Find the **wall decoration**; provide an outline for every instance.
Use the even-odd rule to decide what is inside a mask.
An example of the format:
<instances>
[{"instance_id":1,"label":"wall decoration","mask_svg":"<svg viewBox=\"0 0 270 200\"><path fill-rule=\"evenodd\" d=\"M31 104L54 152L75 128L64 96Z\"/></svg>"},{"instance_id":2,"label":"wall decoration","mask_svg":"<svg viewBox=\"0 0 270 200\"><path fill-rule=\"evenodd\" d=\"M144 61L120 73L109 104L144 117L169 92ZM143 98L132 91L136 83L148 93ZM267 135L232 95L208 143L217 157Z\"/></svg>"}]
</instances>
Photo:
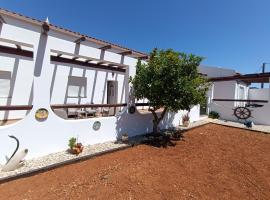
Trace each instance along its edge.
<instances>
[{"instance_id":1,"label":"wall decoration","mask_svg":"<svg viewBox=\"0 0 270 200\"><path fill-rule=\"evenodd\" d=\"M134 106L130 106L128 110L130 114L134 114L136 111L136 107Z\"/></svg>"},{"instance_id":2,"label":"wall decoration","mask_svg":"<svg viewBox=\"0 0 270 200\"><path fill-rule=\"evenodd\" d=\"M93 125L93 130L95 130L95 131L99 130L101 126L101 122L99 121L95 121Z\"/></svg>"},{"instance_id":3,"label":"wall decoration","mask_svg":"<svg viewBox=\"0 0 270 200\"><path fill-rule=\"evenodd\" d=\"M43 108L41 108L37 110L35 114L35 118L40 121L43 121L47 119L49 114L47 109Z\"/></svg>"}]
</instances>

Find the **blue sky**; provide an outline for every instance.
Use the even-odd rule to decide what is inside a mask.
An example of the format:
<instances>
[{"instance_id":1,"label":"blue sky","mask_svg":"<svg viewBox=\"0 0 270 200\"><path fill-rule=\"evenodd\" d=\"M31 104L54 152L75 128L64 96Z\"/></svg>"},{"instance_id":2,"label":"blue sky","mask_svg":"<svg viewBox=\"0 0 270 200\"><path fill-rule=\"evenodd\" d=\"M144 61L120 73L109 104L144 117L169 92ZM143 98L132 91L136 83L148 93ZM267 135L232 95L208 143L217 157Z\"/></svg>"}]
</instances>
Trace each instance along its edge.
<instances>
[{"instance_id":1,"label":"blue sky","mask_svg":"<svg viewBox=\"0 0 270 200\"><path fill-rule=\"evenodd\" d=\"M128 0L90 0L53 0L29 0L25 1L19 0L1 0L0 7L42 20L48 16L51 23L79 32L101 39L116 43L131 48L145 52L149 52L153 47L164 48L172 48L176 50L188 53L193 53L205 57L203 64L224 67L233 68L242 73L248 73L259 72L263 62L270 62L270 17L269 13L270 4L270 0L163 0L138 0L134 1ZM270 65L267 65L267 71L270 71Z\"/></svg>"}]
</instances>

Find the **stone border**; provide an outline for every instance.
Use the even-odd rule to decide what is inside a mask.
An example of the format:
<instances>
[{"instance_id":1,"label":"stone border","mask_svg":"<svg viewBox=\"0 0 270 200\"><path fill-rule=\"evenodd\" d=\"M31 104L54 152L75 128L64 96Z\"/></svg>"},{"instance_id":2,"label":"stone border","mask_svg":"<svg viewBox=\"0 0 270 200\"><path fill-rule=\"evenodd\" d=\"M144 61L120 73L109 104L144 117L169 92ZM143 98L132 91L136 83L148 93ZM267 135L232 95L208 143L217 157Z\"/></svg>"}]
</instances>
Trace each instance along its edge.
<instances>
[{"instance_id":1,"label":"stone border","mask_svg":"<svg viewBox=\"0 0 270 200\"><path fill-rule=\"evenodd\" d=\"M183 131L187 131L192 129L206 125L212 122L208 121L209 120L200 120L192 123L189 123L191 124L187 127L179 126L177 130Z\"/></svg>"},{"instance_id":2,"label":"stone border","mask_svg":"<svg viewBox=\"0 0 270 200\"><path fill-rule=\"evenodd\" d=\"M235 122L227 121L227 122L219 120L212 120L214 121L210 121L210 123L219 125L223 126L236 128L240 129L247 130L255 132L257 132L265 134L270 134L270 128L269 126L269 130L266 130L261 127L257 127L261 125L256 125L252 128L248 128L246 127L242 124Z\"/></svg>"}]
</instances>

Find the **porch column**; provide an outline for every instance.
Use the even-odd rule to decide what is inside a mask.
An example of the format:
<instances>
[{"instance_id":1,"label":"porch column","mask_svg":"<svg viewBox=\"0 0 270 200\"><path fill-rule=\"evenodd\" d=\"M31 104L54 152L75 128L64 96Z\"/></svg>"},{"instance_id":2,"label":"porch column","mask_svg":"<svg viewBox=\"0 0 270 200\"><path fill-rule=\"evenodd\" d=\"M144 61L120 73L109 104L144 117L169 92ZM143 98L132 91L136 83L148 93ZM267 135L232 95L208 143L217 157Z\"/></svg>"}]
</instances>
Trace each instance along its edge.
<instances>
[{"instance_id":1,"label":"porch column","mask_svg":"<svg viewBox=\"0 0 270 200\"><path fill-rule=\"evenodd\" d=\"M50 66L50 53L48 45L47 47L48 33L51 27L45 22L44 22L41 28L41 32L40 34L38 46L36 48L34 68L34 84L33 101L34 109L42 107L46 108L50 108L50 84L47 83L47 75L46 73L42 73L43 69L49 66Z\"/></svg>"},{"instance_id":2,"label":"porch column","mask_svg":"<svg viewBox=\"0 0 270 200\"><path fill-rule=\"evenodd\" d=\"M127 67L126 68L124 79L124 86L125 90L124 88L125 94L125 103L128 103L129 101L129 66ZM123 64L124 64L125 55L128 55L124 52L122 53L121 54L121 59L120 63Z\"/></svg>"},{"instance_id":3,"label":"porch column","mask_svg":"<svg viewBox=\"0 0 270 200\"><path fill-rule=\"evenodd\" d=\"M212 82L211 88L209 92L208 90L208 94L207 97L208 95L207 104L207 114L209 114L210 113L212 108L211 109L212 105L212 104L214 96L214 90L215 86L214 88L214 82Z\"/></svg>"},{"instance_id":4,"label":"porch column","mask_svg":"<svg viewBox=\"0 0 270 200\"><path fill-rule=\"evenodd\" d=\"M267 103L270 103L270 76L269 78L269 87L268 92L269 90L268 96L268 100L269 102Z\"/></svg>"},{"instance_id":5,"label":"porch column","mask_svg":"<svg viewBox=\"0 0 270 200\"><path fill-rule=\"evenodd\" d=\"M129 98L130 94L131 90L130 92L129 81L129 65L126 69L125 76L124 85L125 83L125 103L129 103L130 99Z\"/></svg>"}]
</instances>

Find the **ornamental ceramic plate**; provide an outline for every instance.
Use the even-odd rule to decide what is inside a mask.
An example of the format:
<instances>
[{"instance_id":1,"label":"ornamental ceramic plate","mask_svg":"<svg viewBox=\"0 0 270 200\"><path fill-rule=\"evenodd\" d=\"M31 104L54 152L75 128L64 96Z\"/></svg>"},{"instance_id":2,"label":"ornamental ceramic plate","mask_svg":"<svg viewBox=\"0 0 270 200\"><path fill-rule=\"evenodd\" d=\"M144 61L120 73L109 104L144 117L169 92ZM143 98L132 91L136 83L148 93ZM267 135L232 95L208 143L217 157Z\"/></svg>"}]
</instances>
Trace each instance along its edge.
<instances>
[{"instance_id":1,"label":"ornamental ceramic plate","mask_svg":"<svg viewBox=\"0 0 270 200\"><path fill-rule=\"evenodd\" d=\"M37 110L35 114L35 116L37 120L42 120L42 121L47 119L48 118L48 114L49 114L47 109L43 108L41 108Z\"/></svg>"},{"instance_id":2,"label":"ornamental ceramic plate","mask_svg":"<svg viewBox=\"0 0 270 200\"><path fill-rule=\"evenodd\" d=\"M93 129L96 131L100 129L101 125L101 122L99 121L95 121L93 125Z\"/></svg>"},{"instance_id":3,"label":"ornamental ceramic plate","mask_svg":"<svg viewBox=\"0 0 270 200\"><path fill-rule=\"evenodd\" d=\"M130 114L134 114L136 111L136 107L134 106L130 106L129 108L129 112Z\"/></svg>"}]
</instances>

